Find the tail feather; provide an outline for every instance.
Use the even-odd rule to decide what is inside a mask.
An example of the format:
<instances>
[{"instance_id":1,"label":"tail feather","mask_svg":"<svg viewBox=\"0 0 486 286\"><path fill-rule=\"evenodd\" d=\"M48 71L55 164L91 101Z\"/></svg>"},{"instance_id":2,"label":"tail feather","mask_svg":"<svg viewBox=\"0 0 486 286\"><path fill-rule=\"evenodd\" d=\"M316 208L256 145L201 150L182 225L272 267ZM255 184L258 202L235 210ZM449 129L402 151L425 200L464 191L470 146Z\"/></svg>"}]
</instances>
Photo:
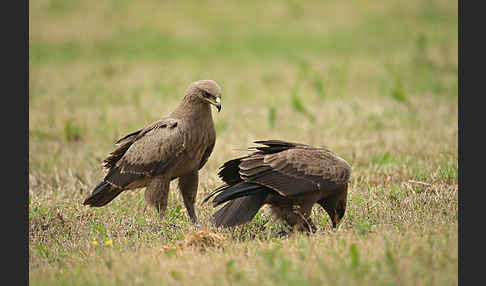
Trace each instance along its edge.
<instances>
[{"instance_id":1,"label":"tail feather","mask_svg":"<svg viewBox=\"0 0 486 286\"><path fill-rule=\"evenodd\" d=\"M217 188L205 197L202 202L201 205L205 203L214 196L217 195L213 200L213 206L216 206L227 201L234 199L239 197L248 195L252 193L252 191L258 191L258 189L262 189L264 187L257 185L244 182L241 182L235 185L224 185Z\"/></svg>"},{"instance_id":2,"label":"tail feather","mask_svg":"<svg viewBox=\"0 0 486 286\"><path fill-rule=\"evenodd\" d=\"M226 202L229 202L212 215L216 226L230 227L240 225L251 221L258 211L263 205L271 190L261 185L244 182L240 182L234 185L225 185L216 189L205 198L203 203L215 196L212 202L215 207Z\"/></svg>"},{"instance_id":3,"label":"tail feather","mask_svg":"<svg viewBox=\"0 0 486 286\"><path fill-rule=\"evenodd\" d=\"M247 158L245 157L240 157L242 158L237 158L226 162L219 168L221 169L218 173L218 175L226 184L231 185L237 184L237 183L242 181L242 180L239 174L239 163L240 165L242 159Z\"/></svg>"},{"instance_id":4,"label":"tail feather","mask_svg":"<svg viewBox=\"0 0 486 286\"><path fill-rule=\"evenodd\" d=\"M201 204L202 205L207 202L210 198L219 193L223 191L229 187L228 185L224 185L222 186L221 186L216 189L209 194L205 197Z\"/></svg>"},{"instance_id":5,"label":"tail feather","mask_svg":"<svg viewBox=\"0 0 486 286\"><path fill-rule=\"evenodd\" d=\"M241 197L259 193L263 191L264 187L258 185L245 182L242 182L232 186L229 186L221 191L213 200L214 207L215 206L219 205L227 201L235 199Z\"/></svg>"},{"instance_id":6,"label":"tail feather","mask_svg":"<svg viewBox=\"0 0 486 286\"><path fill-rule=\"evenodd\" d=\"M97 185L89 197L84 200L83 205L87 205L95 207L100 207L105 205L112 201L116 197L124 190L121 188L117 188L111 185L107 181L103 181Z\"/></svg>"},{"instance_id":7,"label":"tail feather","mask_svg":"<svg viewBox=\"0 0 486 286\"><path fill-rule=\"evenodd\" d=\"M262 206L268 194L269 193L265 191L261 191L263 192L255 193L249 196L239 197L233 200L228 203L223 207L216 212L213 216L216 226L231 227L243 224L251 221L258 211Z\"/></svg>"}]
</instances>

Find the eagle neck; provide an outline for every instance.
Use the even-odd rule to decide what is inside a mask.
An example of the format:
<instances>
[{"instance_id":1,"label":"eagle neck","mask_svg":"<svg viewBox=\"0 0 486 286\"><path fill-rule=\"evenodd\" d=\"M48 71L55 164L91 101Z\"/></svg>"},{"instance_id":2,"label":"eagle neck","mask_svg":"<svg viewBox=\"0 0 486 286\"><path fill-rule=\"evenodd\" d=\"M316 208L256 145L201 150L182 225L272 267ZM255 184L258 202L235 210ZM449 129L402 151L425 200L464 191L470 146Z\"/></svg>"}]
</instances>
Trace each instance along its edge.
<instances>
[{"instance_id":1,"label":"eagle neck","mask_svg":"<svg viewBox=\"0 0 486 286\"><path fill-rule=\"evenodd\" d=\"M210 104L201 100L200 98L194 95L188 94L183 99L179 105L173 113L177 117L192 121L201 121L208 120L212 121L212 117Z\"/></svg>"}]
</instances>

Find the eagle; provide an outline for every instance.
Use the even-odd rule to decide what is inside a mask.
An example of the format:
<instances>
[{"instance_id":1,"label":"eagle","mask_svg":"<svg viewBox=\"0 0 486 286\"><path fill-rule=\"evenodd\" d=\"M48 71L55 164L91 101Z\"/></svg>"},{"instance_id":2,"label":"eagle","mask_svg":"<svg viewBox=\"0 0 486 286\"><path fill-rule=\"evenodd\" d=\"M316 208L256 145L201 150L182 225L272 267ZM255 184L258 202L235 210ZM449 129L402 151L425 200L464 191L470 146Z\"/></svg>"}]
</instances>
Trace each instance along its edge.
<instances>
[{"instance_id":1,"label":"eagle","mask_svg":"<svg viewBox=\"0 0 486 286\"><path fill-rule=\"evenodd\" d=\"M228 203L212 215L216 226L231 227L250 222L261 207L265 204L269 205L273 214L294 229L305 232L313 232L317 230L310 217L312 207L316 203L323 207L331 219L333 228L337 226L343 217L346 209L348 184L351 173L351 167L346 161L327 149L315 147L300 143L296 143L279 140L266 140L253 142L264 146L251 147L247 150L254 151L248 155L225 162L220 168L218 175L225 184L212 192L204 199L203 203L214 197L212 201L214 208L226 202Z\"/></svg>"},{"instance_id":2,"label":"eagle","mask_svg":"<svg viewBox=\"0 0 486 286\"><path fill-rule=\"evenodd\" d=\"M173 112L144 128L130 133L114 143L119 146L104 159L103 166L107 171L102 181L95 187L90 195L84 200L83 204L94 207L100 207L106 205L124 191L134 189L146 187L144 195L145 201L157 210L162 220L164 218L167 204L170 182L178 177L178 184L187 212L194 224L197 224L197 218L194 206L198 187L198 172L207 162L215 146L216 133L211 111L211 105L215 106L220 113L221 107L221 88L214 80L199 80L189 85L182 100Z\"/></svg>"}]
</instances>

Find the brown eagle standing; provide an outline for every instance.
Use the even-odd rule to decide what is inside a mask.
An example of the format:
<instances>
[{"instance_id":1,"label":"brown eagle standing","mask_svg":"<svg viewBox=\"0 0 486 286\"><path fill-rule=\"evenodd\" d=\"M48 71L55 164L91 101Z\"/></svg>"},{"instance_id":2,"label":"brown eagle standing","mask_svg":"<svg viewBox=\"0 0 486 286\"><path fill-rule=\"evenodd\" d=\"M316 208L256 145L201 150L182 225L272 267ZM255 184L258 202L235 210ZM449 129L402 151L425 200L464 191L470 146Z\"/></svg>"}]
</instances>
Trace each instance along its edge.
<instances>
[{"instance_id":1,"label":"brown eagle standing","mask_svg":"<svg viewBox=\"0 0 486 286\"><path fill-rule=\"evenodd\" d=\"M146 187L145 200L159 211L160 217L164 217L167 204L170 181L178 177L178 185L182 195L185 206L192 221L197 224L197 218L194 207L198 184L198 170L204 166L213 150L216 134L211 112L210 104L215 105L219 112L221 108L221 90L218 84L212 80L200 80L189 85L181 102L172 113L142 129L129 134L118 140L115 144L120 145L102 163L108 171L102 182L97 185L83 204L98 207L106 205L125 190Z\"/></svg>"},{"instance_id":2,"label":"brown eagle standing","mask_svg":"<svg viewBox=\"0 0 486 286\"><path fill-rule=\"evenodd\" d=\"M351 173L350 165L344 160L328 150L298 143L294 143L277 140L255 141L254 143L266 145L250 148L250 150L257 150L246 156L228 161L222 165L218 174L225 184L211 193L204 199L203 203L215 196L212 202L215 207L226 202L229 202L213 215L216 226L232 227L249 222L264 204L270 205L272 212L292 227L296 226L299 231L313 231L317 230L310 218L312 206L316 203L320 204L330 216L334 229L344 215L346 209L348 181Z\"/></svg>"}]
</instances>

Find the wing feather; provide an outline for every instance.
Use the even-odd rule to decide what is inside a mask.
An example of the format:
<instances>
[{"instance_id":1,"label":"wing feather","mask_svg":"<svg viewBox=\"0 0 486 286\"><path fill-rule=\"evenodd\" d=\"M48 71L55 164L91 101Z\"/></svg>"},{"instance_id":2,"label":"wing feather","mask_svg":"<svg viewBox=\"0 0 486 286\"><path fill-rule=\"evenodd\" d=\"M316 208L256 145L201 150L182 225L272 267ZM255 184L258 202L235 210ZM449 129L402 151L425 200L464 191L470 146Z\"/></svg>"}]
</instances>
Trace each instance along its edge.
<instances>
[{"instance_id":1,"label":"wing feather","mask_svg":"<svg viewBox=\"0 0 486 286\"><path fill-rule=\"evenodd\" d=\"M136 140L128 149L117 165L121 170L122 173L139 173L147 175L156 175L164 171L172 165L176 159L184 149L184 138L177 121L173 119L167 119L157 122L143 131L138 135Z\"/></svg>"},{"instance_id":2,"label":"wing feather","mask_svg":"<svg viewBox=\"0 0 486 286\"><path fill-rule=\"evenodd\" d=\"M282 141L271 141L272 145L269 147L288 147L283 151L272 152L275 150L267 152L260 150L250 155L246 158L240 160L239 166L239 175L245 181L262 185L274 190L284 196L290 196L320 190L332 191L348 181L350 176L350 167L348 163L330 151L320 148L315 148L307 145L295 143L291 146Z\"/></svg>"},{"instance_id":3,"label":"wing feather","mask_svg":"<svg viewBox=\"0 0 486 286\"><path fill-rule=\"evenodd\" d=\"M144 176L154 176L164 172L173 165L184 149L184 138L177 120L168 118L154 123L147 127L137 134L133 141L123 144L130 144L121 157L106 176L104 179L114 184L123 186L127 185L132 181Z\"/></svg>"}]
</instances>

